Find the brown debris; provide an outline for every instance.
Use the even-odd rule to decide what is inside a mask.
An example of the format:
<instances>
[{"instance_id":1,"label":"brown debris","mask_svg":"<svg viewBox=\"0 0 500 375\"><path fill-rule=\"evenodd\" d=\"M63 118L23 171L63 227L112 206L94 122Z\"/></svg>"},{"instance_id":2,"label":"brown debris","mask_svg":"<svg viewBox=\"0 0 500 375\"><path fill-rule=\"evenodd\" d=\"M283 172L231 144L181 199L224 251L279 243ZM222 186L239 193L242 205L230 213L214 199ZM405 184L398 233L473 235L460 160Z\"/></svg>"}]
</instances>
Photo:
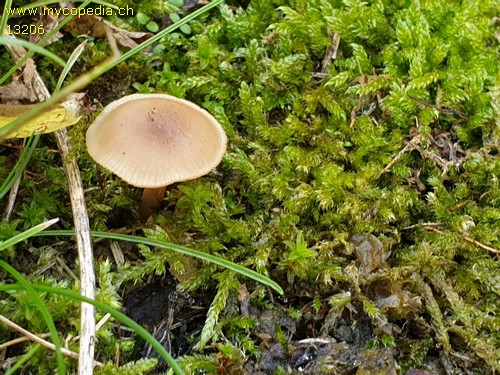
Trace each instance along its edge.
<instances>
[{"instance_id":1,"label":"brown debris","mask_svg":"<svg viewBox=\"0 0 500 375\"><path fill-rule=\"evenodd\" d=\"M19 101L23 101L28 100L32 102L36 100L36 98L33 98L33 93L28 89L24 83L19 81L20 76L16 76L10 84L0 87L0 101L5 102L15 103L19 103Z\"/></svg>"},{"instance_id":2,"label":"brown debris","mask_svg":"<svg viewBox=\"0 0 500 375\"><path fill-rule=\"evenodd\" d=\"M92 36L98 38L106 38L106 27L109 27L113 36L120 45L129 48L133 48L153 36L153 34L149 32L133 32L122 29L99 17L94 15L84 15L81 17L74 19L65 26L64 30L82 35Z\"/></svg>"},{"instance_id":3,"label":"brown debris","mask_svg":"<svg viewBox=\"0 0 500 375\"><path fill-rule=\"evenodd\" d=\"M457 167L461 165L465 159L465 154L458 141L451 141L452 135L448 132L438 129L434 129L432 134L428 134L425 138L419 131L419 126L418 119L415 119L416 125L410 132L411 140L405 146L391 161L382 171L380 174L381 175L387 172L402 158L404 154L416 150L419 152L422 158L432 160L442 171L442 176L446 175L450 167ZM416 183L420 191L425 190L425 185L419 180L417 172L414 179L409 179L409 183Z\"/></svg>"},{"instance_id":4,"label":"brown debris","mask_svg":"<svg viewBox=\"0 0 500 375\"><path fill-rule=\"evenodd\" d=\"M420 297L406 290L404 290L402 282L399 282L385 278L376 281L371 284L368 289L368 294L370 298L382 313L394 319L408 318L415 310L421 307L422 303Z\"/></svg>"},{"instance_id":5,"label":"brown debris","mask_svg":"<svg viewBox=\"0 0 500 375\"><path fill-rule=\"evenodd\" d=\"M336 59L340 42L340 36L338 33L329 31L329 36L331 40L331 43L326 52L323 60L322 63L321 73L328 73L328 71L331 61Z\"/></svg>"},{"instance_id":6,"label":"brown debris","mask_svg":"<svg viewBox=\"0 0 500 375\"><path fill-rule=\"evenodd\" d=\"M39 7L39 11L36 13L40 16L36 22L37 29L39 27L43 27L43 33L38 33L30 34L29 39L30 42L36 44L47 34L53 30L59 25L59 21L57 17L51 12L42 11L47 7ZM48 40L44 45L49 45L53 43L62 38L63 34L58 32Z\"/></svg>"},{"instance_id":7,"label":"brown debris","mask_svg":"<svg viewBox=\"0 0 500 375\"><path fill-rule=\"evenodd\" d=\"M352 235L349 241L358 260L359 264L359 273L361 277L364 276L378 268L384 267L386 263L385 262L390 255L390 250L384 250L382 242L372 234L364 234L360 235Z\"/></svg>"},{"instance_id":8,"label":"brown debris","mask_svg":"<svg viewBox=\"0 0 500 375\"><path fill-rule=\"evenodd\" d=\"M38 99L36 92L36 87L34 84L34 79L36 72L36 67L32 59L28 59L22 69L22 73L14 75L13 79L11 83L0 87L0 101L6 104L17 104L23 101L36 102ZM22 83L20 80L22 77Z\"/></svg>"},{"instance_id":9,"label":"brown debris","mask_svg":"<svg viewBox=\"0 0 500 375\"><path fill-rule=\"evenodd\" d=\"M250 317L251 316L250 307L250 294L245 284L243 284L239 287L238 292L238 301L240 304L240 308L242 316L246 317Z\"/></svg>"}]
</instances>

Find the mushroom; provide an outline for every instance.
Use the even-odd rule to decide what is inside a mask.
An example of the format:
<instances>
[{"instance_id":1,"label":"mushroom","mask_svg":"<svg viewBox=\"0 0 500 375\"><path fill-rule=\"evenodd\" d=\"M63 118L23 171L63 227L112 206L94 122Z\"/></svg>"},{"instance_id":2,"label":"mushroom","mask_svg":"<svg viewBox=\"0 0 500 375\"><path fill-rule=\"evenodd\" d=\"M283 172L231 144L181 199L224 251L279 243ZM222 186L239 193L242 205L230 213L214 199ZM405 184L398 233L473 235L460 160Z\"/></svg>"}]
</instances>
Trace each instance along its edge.
<instances>
[{"instance_id":1,"label":"mushroom","mask_svg":"<svg viewBox=\"0 0 500 375\"><path fill-rule=\"evenodd\" d=\"M227 137L221 126L213 116L200 107L188 101L165 94L133 94L110 103L95 120L88 130L86 136L86 141L89 154L96 162L109 170L133 186L145 188L139 210L142 219L147 219L159 205L162 199L167 185L177 182L198 178L208 173L219 164L226 150Z\"/></svg>"}]
</instances>

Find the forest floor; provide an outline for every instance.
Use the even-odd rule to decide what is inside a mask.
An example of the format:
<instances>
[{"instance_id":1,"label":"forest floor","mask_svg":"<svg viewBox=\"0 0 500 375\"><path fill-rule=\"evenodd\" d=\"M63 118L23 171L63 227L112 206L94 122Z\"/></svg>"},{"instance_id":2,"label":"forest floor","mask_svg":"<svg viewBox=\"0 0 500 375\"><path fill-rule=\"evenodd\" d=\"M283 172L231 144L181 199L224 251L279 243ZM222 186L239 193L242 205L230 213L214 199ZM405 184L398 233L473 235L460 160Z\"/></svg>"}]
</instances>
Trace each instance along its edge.
<instances>
[{"instance_id":1,"label":"forest floor","mask_svg":"<svg viewBox=\"0 0 500 375\"><path fill-rule=\"evenodd\" d=\"M223 266L148 243L136 244L124 240L95 239L93 245L98 301L122 311L145 328L171 353L186 374L492 374L500 372L500 17L498 0L426 1L229 0L193 20L98 77L80 91L86 95L82 118L69 129L70 157L77 157L92 231L126 234L176 244L224 259L262 274L281 286L283 293ZM107 104L133 93L165 93L192 101L212 114L228 135L227 149L221 163L204 177L169 185L159 208L146 222L137 214L142 192L99 165L88 154L84 136L89 126ZM44 49L69 62L74 51L80 52L68 73L69 83L106 61L115 50L122 54L202 7L197 1L139 2L112 0L115 7L133 8L133 15L106 15L104 19L115 28L107 39L105 23L89 16L75 19ZM49 219L60 218L50 229L74 229L67 177L56 141L50 134L43 134L16 186L2 189L0 241L5 241ZM39 236L0 249L0 261L14 267L29 283L80 291L80 264L73 236ZM96 335L96 374L167 373L168 365L132 330L98 309L96 321L104 320ZM22 335L7 324L0 324L0 373L18 365L22 374L50 374L61 368L54 351L31 341L12 341ZM45 317L27 291L0 289L0 315L37 335L50 332ZM53 320L64 347L79 352L80 302L46 291L39 294ZM22 68L0 85L1 104L32 104L37 99L27 82L28 67ZM26 143L23 139L8 138L0 141L0 181L8 181ZM34 68L51 92L57 91L63 68L46 55L34 54ZM6 25L41 25L55 27L63 20L38 15L11 15ZM0 42L0 76L4 76L15 63ZM4 266L0 278L6 285L17 280ZM77 371L77 360L65 357L68 374Z\"/></svg>"}]
</instances>

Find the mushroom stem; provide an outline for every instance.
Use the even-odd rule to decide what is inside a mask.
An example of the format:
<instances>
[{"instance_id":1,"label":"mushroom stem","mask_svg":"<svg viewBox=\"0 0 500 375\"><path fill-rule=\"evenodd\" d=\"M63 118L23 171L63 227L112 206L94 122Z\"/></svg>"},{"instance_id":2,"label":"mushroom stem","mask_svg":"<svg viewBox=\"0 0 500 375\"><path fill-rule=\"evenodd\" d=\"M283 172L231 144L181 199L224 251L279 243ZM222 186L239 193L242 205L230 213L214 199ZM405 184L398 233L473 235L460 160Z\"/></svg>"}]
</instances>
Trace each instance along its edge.
<instances>
[{"instance_id":1,"label":"mushroom stem","mask_svg":"<svg viewBox=\"0 0 500 375\"><path fill-rule=\"evenodd\" d=\"M143 221L147 221L148 218L156 211L160 204L163 199L165 193L166 187L161 187L157 188L145 188L143 192L143 196L141 202L139 206L139 213L140 217Z\"/></svg>"}]
</instances>

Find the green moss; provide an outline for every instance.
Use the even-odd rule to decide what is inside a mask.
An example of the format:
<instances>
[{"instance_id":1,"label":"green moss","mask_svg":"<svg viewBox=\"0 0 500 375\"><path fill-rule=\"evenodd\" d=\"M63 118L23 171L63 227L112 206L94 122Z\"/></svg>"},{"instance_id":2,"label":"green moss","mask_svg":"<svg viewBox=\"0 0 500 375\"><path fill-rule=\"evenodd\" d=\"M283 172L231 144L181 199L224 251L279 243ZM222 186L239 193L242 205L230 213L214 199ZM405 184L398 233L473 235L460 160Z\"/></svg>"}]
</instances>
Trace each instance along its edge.
<instances>
[{"instance_id":1,"label":"green moss","mask_svg":"<svg viewBox=\"0 0 500 375\"><path fill-rule=\"evenodd\" d=\"M175 56L165 55L166 68L159 82L161 90L180 86L177 92L202 103L220 118L231 139L228 153L220 169L224 176L219 189L235 203L246 208L242 218L226 222L231 213L226 206L222 212L214 207L208 189L198 205L191 193L203 188L205 182L197 181L178 187L182 194L175 212L186 225L185 230L197 230L202 237L190 245L218 252L224 247L226 256L249 257L247 262L264 271L266 265L279 264L278 270L292 283L295 277L332 282L338 275L339 266L334 264L328 273L328 258L320 252L311 264L303 260L295 267L285 244L295 242L298 230L312 249L352 233L373 233L394 250L392 267L412 267L431 285L436 286L432 276L439 268L440 274L455 279L459 274L461 281L453 287L456 293L474 293L466 299L473 305L486 296L490 306L498 290L486 280L470 288L464 286L478 283L478 269L470 276L471 262L479 262L486 276L489 272L484 260L495 262L485 250L464 241L464 235L498 249L496 182L498 155L483 147L485 138L496 132L489 90L493 90L498 74L498 51L490 19L494 15L492 2L474 6L442 2L438 5L411 3L405 7L394 4L349 2L344 5L317 1L295 1L273 11L271 2L253 1L245 11L222 7L222 19L182 44L190 64L177 65ZM333 32L341 36L337 58L331 61L325 78L315 79ZM488 332L464 323L464 329L456 334L470 337L484 334L490 366L495 350ZM417 132L424 137L417 149L410 149L387 171L382 172ZM404 228L420 222L438 222L441 228L439 233ZM444 334L448 321L436 321L436 329ZM438 139L455 149L455 154L446 153ZM242 237L231 228L244 227L248 236ZM446 312L458 318L453 307L451 302ZM180 225L173 216L169 225L176 228ZM192 286L202 285L200 272ZM402 282L413 284L412 280L400 275ZM392 338L382 337L382 342L393 342ZM476 354L484 358L482 350L477 349Z\"/></svg>"}]
</instances>

